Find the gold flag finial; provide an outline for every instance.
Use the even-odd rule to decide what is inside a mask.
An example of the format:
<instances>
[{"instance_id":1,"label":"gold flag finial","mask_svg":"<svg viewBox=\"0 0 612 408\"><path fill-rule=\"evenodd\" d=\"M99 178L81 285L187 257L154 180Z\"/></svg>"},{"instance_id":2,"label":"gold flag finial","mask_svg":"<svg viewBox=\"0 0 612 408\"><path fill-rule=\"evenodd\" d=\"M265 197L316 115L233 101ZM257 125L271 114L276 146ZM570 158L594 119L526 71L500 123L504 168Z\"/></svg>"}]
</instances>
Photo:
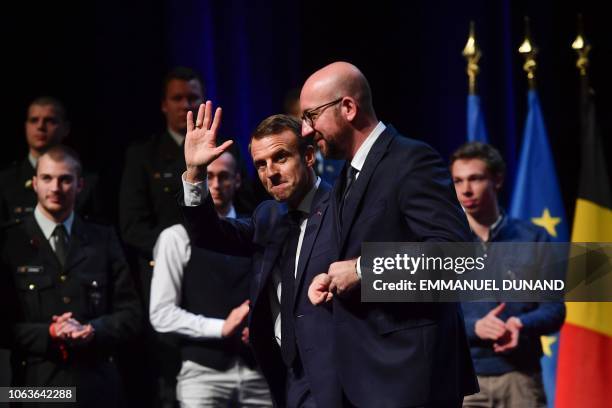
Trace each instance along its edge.
<instances>
[{"instance_id":1,"label":"gold flag finial","mask_svg":"<svg viewBox=\"0 0 612 408\"><path fill-rule=\"evenodd\" d=\"M525 38L523 42L518 49L519 53L523 55L525 59L525 63L523 64L523 68L527 75L530 90L535 88L535 72L537 65L535 57L537 53L537 49L532 43L529 22L529 18L525 16Z\"/></svg>"},{"instance_id":2,"label":"gold flag finial","mask_svg":"<svg viewBox=\"0 0 612 408\"><path fill-rule=\"evenodd\" d=\"M586 76L589 63L588 55L591 49L591 45L586 41L583 30L582 16L579 13L578 18L578 31L576 39L572 42L572 47L577 53L578 57L576 62L576 66L579 71L581 76Z\"/></svg>"},{"instance_id":3,"label":"gold flag finial","mask_svg":"<svg viewBox=\"0 0 612 408\"><path fill-rule=\"evenodd\" d=\"M467 67L466 71L469 79L469 94L476 94L476 77L479 72L479 68L478 63L482 55L476 42L475 33L475 26L474 21L470 21L470 29L468 39L464 48L462 54L466 59L467 63Z\"/></svg>"}]
</instances>

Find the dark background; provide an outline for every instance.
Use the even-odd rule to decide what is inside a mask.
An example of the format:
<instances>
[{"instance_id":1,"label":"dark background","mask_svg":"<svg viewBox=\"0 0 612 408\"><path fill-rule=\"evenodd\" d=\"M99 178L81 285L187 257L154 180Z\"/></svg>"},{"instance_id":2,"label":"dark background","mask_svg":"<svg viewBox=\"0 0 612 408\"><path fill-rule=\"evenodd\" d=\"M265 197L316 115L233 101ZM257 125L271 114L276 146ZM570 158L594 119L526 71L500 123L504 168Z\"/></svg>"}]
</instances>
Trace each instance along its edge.
<instances>
[{"instance_id":1,"label":"dark background","mask_svg":"<svg viewBox=\"0 0 612 408\"><path fill-rule=\"evenodd\" d=\"M80 151L87 167L101 173L109 203L115 203L125 149L131 141L148 136L163 126L159 105L161 77L173 65L188 65L199 69L207 84L207 96L224 108L223 134L244 142L254 126L267 115L280 112L286 91L299 86L310 73L328 63L340 59L355 63L367 76L373 89L375 106L380 119L395 126L405 135L426 140L446 157L465 140L465 120L467 81L462 50L466 41L470 19L476 22L477 38L483 53L479 85L490 141L500 148L508 161L510 172L502 202L510 196L526 111L526 81L517 49L523 38L523 16L531 17L532 38L539 49L537 76L538 89L568 215L572 216L578 181L578 76L571 44L576 34L577 13L582 12L587 37L593 45L590 74L597 94L598 111L610 162L612 123L612 33L610 17L597 2L519 1L417 1L413 2L297 1L203 1L123 1L21 3L3 11L0 38L3 71L2 106L4 127L0 160L2 166L26 155L23 126L27 104L38 95L54 95L65 101L74 128L68 143Z\"/></svg>"}]
</instances>

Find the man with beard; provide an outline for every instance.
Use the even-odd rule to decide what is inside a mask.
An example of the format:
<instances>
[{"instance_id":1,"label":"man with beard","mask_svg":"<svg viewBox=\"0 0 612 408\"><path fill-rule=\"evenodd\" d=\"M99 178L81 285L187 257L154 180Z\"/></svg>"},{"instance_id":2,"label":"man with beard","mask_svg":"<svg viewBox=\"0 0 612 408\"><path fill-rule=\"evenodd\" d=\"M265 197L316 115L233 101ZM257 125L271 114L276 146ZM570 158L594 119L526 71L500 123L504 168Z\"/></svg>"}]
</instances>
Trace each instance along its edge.
<instances>
[{"instance_id":1,"label":"man with beard","mask_svg":"<svg viewBox=\"0 0 612 408\"><path fill-rule=\"evenodd\" d=\"M359 262L362 242L464 242L470 240L469 226L455 196L449 173L437 152L423 142L403 137L394 128L379 121L373 106L371 89L365 77L355 66L345 62L335 62L312 74L303 85L300 100L302 112L302 136L314 139L325 157L346 160L346 164L330 195L330 209L338 256L327 272L316 277L311 284L309 295L314 304L332 304L335 324L329 336L335 341L335 359L329 363L336 366L345 397L356 406L398 407L413 406L436 407L461 407L463 396L476 392L478 388L469 352L460 304L454 303L364 303L360 297L361 267Z\"/></svg>"}]
</instances>

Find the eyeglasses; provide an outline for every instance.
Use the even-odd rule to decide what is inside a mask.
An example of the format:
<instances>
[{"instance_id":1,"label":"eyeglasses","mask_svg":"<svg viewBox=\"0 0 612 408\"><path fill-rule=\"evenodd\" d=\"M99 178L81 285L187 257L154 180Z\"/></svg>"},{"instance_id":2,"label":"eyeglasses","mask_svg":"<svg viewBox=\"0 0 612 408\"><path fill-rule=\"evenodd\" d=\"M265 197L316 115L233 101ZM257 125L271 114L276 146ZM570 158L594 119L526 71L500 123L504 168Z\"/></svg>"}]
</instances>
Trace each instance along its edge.
<instances>
[{"instance_id":1,"label":"eyeglasses","mask_svg":"<svg viewBox=\"0 0 612 408\"><path fill-rule=\"evenodd\" d=\"M310 127L314 127L314 123L320 114L326 109L342 101L344 97L340 97L340 98L308 110L304 111L302 115L302 121L305 121Z\"/></svg>"}]
</instances>

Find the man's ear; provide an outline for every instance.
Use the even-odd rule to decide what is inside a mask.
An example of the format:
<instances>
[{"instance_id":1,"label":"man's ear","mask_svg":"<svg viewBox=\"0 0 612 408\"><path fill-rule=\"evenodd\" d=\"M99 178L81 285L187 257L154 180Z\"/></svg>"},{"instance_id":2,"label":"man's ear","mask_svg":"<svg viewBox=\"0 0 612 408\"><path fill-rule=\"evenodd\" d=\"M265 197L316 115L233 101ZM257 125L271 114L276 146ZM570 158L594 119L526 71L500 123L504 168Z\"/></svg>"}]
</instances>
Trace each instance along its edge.
<instances>
[{"instance_id":1,"label":"man's ear","mask_svg":"<svg viewBox=\"0 0 612 408\"><path fill-rule=\"evenodd\" d=\"M235 175L235 188L236 190L240 188L241 187L242 179L240 172L237 171Z\"/></svg>"},{"instance_id":2,"label":"man's ear","mask_svg":"<svg viewBox=\"0 0 612 408\"><path fill-rule=\"evenodd\" d=\"M38 182L37 176L33 176L32 179L32 186L34 191L37 192L37 180Z\"/></svg>"},{"instance_id":3,"label":"man's ear","mask_svg":"<svg viewBox=\"0 0 612 408\"><path fill-rule=\"evenodd\" d=\"M494 176L493 181L494 179L494 184L496 192L500 192L502 188L504 181L504 176L501 174L497 174L499 175Z\"/></svg>"},{"instance_id":4,"label":"man's ear","mask_svg":"<svg viewBox=\"0 0 612 408\"><path fill-rule=\"evenodd\" d=\"M167 105L166 100L165 98L161 100L161 104L160 105L161 110L165 115L167 112Z\"/></svg>"},{"instance_id":5,"label":"man's ear","mask_svg":"<svg viewBox=\"0 0 612 408\"><path fill-rule=\"evenodd\" d=\"M76 190L78 195L83 189L85 185L85 183L84 179L81 175L81 177L78 177Z\"/></svg>"},{"instance_id":6,"label":"man's ear","mask_svg":"<svg viewBox=\"0 0 612 408\"><path fill-rule=\"evenodd\" d=\"M63 142L70 133L71 129L71 122L69 121L65 121L65 122L63 125L64 128L63 133L59 141L60 143Z\"/></svg>"},{"instance_id":7,"label":"man's ear","mask_svg":"<svg viewBox=\"0 0 612 408\"><path fill-rule=\"evenodd\" d=\"M304 154L304 160L307 166L307 167L311 168L314 167L315 161L316 161L315 150L314 146L310 145L306 147L306 150Z\"/></svg>"},{"instance_id":8,"label":"man's ear","mask_svg":"<svg viewBox=\"0 0 612 408\"><path fill-rule=\"evenodd\" d=\"M346 119L346 120L350 122L354 120L357 114L358 106L355 100L351 97L345 97L341 103L341 108L342 112Z\"/></svg>"}]
</instances>

